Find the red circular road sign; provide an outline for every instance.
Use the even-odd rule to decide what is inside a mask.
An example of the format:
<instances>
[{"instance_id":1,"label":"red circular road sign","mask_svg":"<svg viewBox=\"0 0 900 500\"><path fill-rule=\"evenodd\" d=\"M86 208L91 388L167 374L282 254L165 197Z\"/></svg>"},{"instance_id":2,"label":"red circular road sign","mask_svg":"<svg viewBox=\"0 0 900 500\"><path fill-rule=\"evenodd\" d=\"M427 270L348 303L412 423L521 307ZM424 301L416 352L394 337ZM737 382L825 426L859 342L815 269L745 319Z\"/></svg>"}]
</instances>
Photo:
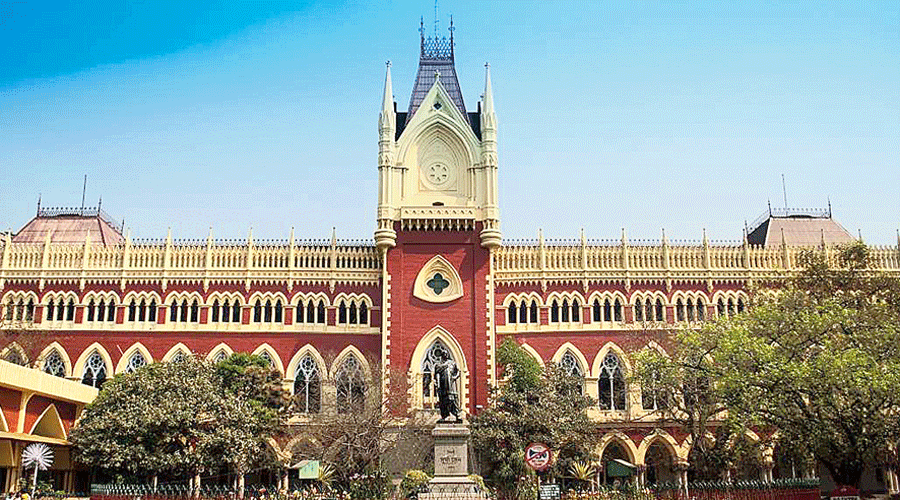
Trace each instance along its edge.
<instances>
[{"instance_id":1,"label":"red circular road sign","mask_svg":"<svg viewBox=\"0 0 900 500\"><path fill-rule=\"evenodd\" d=\"M532 443L525 448L525 461L528 466L537 471L543 471L550 467L552 463L552 452L547 445L540 443Z\"/></svg>"}]
</instances>

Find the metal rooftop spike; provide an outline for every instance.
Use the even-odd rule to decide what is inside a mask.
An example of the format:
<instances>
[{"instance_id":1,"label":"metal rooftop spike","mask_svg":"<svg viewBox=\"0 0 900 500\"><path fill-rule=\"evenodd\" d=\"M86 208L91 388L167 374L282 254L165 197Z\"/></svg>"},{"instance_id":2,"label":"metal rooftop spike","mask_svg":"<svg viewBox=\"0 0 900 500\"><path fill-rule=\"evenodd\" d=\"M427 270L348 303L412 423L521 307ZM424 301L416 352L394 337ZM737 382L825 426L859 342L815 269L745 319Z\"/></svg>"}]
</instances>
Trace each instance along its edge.
<instances>
[{"instance_id":1,"label":"metal rooftop spike","mask_svg":"<svg viewBox=\"0 0 900 500\"><path fill-rule=\"evenodd\" d=\"M428 92L436 81L436 73L440 73L440 81L463 116L467 116L466 109L454 65L454 28L451 16L449 31L449 37L439 37L437 32L432 36L425 37L424 20L420 20L420 58L416 80L414 85L406 118L406 124L410 121Z\"/></svg>"}]
</instances>

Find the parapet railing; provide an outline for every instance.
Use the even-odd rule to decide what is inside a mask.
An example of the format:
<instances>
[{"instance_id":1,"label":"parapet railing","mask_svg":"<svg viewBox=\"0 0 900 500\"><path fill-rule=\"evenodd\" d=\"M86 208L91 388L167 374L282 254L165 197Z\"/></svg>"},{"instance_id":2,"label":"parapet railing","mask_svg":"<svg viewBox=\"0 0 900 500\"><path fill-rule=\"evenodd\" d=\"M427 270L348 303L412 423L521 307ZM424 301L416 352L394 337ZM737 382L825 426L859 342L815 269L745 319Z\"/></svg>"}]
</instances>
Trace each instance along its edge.
<instances>
[{"instance_id":1,"label":"parapet railing","mask_svg":"<svg viewBox=\"0 0 900 500\"><path fill-rule=\"evenodd\" d=\"M705 243L671 245L664 241L654 245L633 245L624 241L617 245L593 245L573 243L569 245L517 245L500 247L495 254L494 268L500 277L509 274L526 272L547 275L570 272L602 273L614 275L624 273L682 274L686 272L732 272L739 273L751 271L773 272L794 270L798 266L802 252L811 250L822 252L831 260L837 255L837 246L824 246L813 248L791 247L786 246L768 247L745 244L716 245ZM894 246L871 246L870 251L873 268L885 271L900 271L900 245Z\"/></svg>"},{"instance_id":2,"label":"parapet railing","mask_svg":"<svg viewBox=\"0 0 900 500\"><path fill-rule=\"evenodd\" d=\"M356 243L345 244L333 239L330 244L322 242L306 243L255 243L251 240L239 245L232 242L174 241L169 237L163 242L134 242L128 238L123 244L111 246L95 243L73 244L49 243L14 243L7 237L0 245L0 288L6 279L79 280L121 280L128 281L202 279L219 281L223 280L272 281L309 280L317 282L376 282L380 274L381 258L375 246Z\"/></svg>"}]
</instances>

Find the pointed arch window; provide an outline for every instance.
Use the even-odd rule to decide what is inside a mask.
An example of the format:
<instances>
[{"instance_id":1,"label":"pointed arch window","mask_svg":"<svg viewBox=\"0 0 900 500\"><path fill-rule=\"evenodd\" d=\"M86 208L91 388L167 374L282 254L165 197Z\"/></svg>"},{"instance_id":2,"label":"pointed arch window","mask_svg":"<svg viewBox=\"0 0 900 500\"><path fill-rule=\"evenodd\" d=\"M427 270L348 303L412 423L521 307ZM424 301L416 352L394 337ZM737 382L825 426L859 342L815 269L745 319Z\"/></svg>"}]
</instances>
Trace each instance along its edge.
<instances>
[{"instance_id":1,"label":"pointed arch window","mask_svg":"<svg viewBox=\"0 0 900 500\"><path fill-rule=\"evenodd\" d=\"M358 310L355 302L351 301L348 312L349 314L349 324L358 324Z\"/></svg>"},{"instance_id":2,"label":"pointed arch window","mask_svg":"<svg viewBox=\"0 0 900 500\"><path fill-rule=\"evenodd\" d=\"M337 403L338 413L361 413L365 406L365 400L366 388L361 365L359 361L353 356L348 356L342 363L335 376L335 381L337 392Z\"/></svg>"},{"instance_id":3,"label":"pointed arch window","mask_svg":"<svg viewBox=\"0 0 900 500\"><path fill-rule=\"evenodd\" d=\"M644 312L643 302L640 298L635 302L634 309L634 322L640 322L644 321L644 316L643 312Z\"/></svg>"},{"instance_id":4,"label":"pointed arch window","mask_svg":"<svg viewBox=\"0 0 900 500\"><path fill-rule=\"evenodd\" d=\"M219 322L220 314L220 305L218 299L215 299L212 306L211 317L211 322L215 323Z\"/></svg>"},{"instance_id":5,"label":"pointed arch window","mask_svg":"<svg viewBox=\"0 0 900 500\"><path fill-rule=\"evenodd\" d=\"M653 321L654 317L653 304L650 298L645 299L645 308L644 315L645 321Z\"/></svg>"},{"instance_id":6,"label":"pointed arch window","mask_svg":"<svg viewBox=\"0 0 900 500\"><path fill-rule=\"evenodd\" d=\"M599 389L599 407L603 410L626 410L626 393L625 382L620 360L614 353L610 352L604 358L598 381Z\"/></svg>"},{"instance_id":7,"label":"pointed arch window","mask_svg":"<svg viewBox=\"0 0 900 500\"><path fill-rule=\"evenodd\" d=\"M264 322L269 323L273 322L273 309L272 305L271 300L267 300L265 304L264 311Z\"/></svg>"},{"instance_id":8,"label":"pointed arch window","mask_svg":"<svg viewBox=\"0 0 900 500\"><path fill-rule=\"evenodd\" d=\"M696 317L698 321L704 321L706 306L705 302L702 298L698 298L696 305Z\"/></svg>"},{"instance_id":9,"label":"pointed arch window","mask_svg":"<svg viewBox=\"0 0 900 500\"><path fill-rule=\"evenodd\" d=\"M530 322L534 324L539 324L538 307L537 301L533 299L531 303L529 314L530 316Z\"/></svg>"},{"instance_id":10,"label":"pointed arch window","mask_svg":"<svg viewBox=\"0 0 900 500\"><path fill-rule=\"evenodd\" d=\"M241 323L241 306L238 300L235 298L232 308L232 315L231 322L236 323Z\"/></svg>"},{"instance_id":11,"label":"pointed arch window","mask_svg":"<svg viewBox=\"0 0 900 500\"><path fill-rule=\"evenodd\" d=\"M91 353L86 362L82 376L82 383L99 389L107 379L107 366L102 356L96 350Z\"/></svg>"},{"instance_id":12,"label":"pointed arch window","mask_svg":"<svg viewBox=\"0 0 900 500\"><path fill-rule=\"evenodd\" d=\"M95 315L96 305L94 299L91 299L87 307L87 322L94 322L95 320Z\"/></svg>"},{"instance_id":13,"label":"pointed arch window","mask_svg":"<svg viewBox=\"0 0 900 500\"><path fill-rule=\"evenodd\" d=\"M195 299L192 304L190 310L190 321L193 323L197 323L199 320L199 302Z\"/></svg>"},{"instance_id":14,"label":"pointed arch window","mask_svg":"<svg viewBox=\"0 0 900 500\"><path fill-rule=\"evenodd\" d=\"M15 343L7 348L7 351L3 357L4 360L10 363L21 366L26 366L27 364L25 357L22 354L15 346Z\"/></svg>"},{"instance_id":15,"label":"pointed arch window","mask_svg":"<svg viewBox=\"0 0 900 500\"><path fill-rule=\"evenodd\" d=\"M65 377L65 364L61 356L58 351L54 349L46 357L43 364L43 372L59 377Z\"/></svg>"},{"instance_id":16,"label":"pointed arch window","mask_svg":"<svg viewBox=\"0 0 900 500\"><path fill-rule=\"evenodd\" d=\"M129 359L127 366L125 370L126 373L132 373L142 367L147 365L147 361L145 357L139 352L135 352Z\"/></svg>"},{"instance_id":17,"label":"pointed arch window","mask_svg":"<svg viewBox=\"0 0 900 500\"><path fill-rule=\"evenodd\" d=\"M186 360L187 356L180 348L170 359L170 362L177 363L183 362Z\"/></svg>"},{"instance_id":18,"label":"pointed arch window","mask_svg":"<svg viewBox=\"0 0 900 500\"><path fill-rule=\"evenodd\" d=\"M559 322L560 314L558 301L555 298L551 304L551 311L550 309L551 317L551 322Z\"/></svg>"},{"instance_id":19,"label":"pointed arch window","mask_svg":"<svg viewBox=\"0 0 900 500\"><path fill-rule=\"evenodd\" d=\"M512 302L508 308L508 324L513 324L517 323L517 306L515 302Z\"/></svg>"},{"instance_id":20,"label":"pointed arch window","mask_svg":"<svg viewBox=\"0 0 900 500\"><path fill-rule=\"evenodd\" d=\"M268 351L262 350L258 356L265 361L270 368L274 368L275 367L275 363L272 357L269 353Z\"/></svg>"},{"instance_id":21,"label":"pointed arch window","mask_svg":"<svg viewBox=\"0 0 900 500\"><path fill-rule=\"evenodd\" d=\"M563 299L562 306L561 305L562 318L562 322L564 322L568 323L570 320L570 315L569 304L568 299Z\"/></svg>"},{"instance_id":22,"label":"pointed arch window","mask_svg":"<svg viewBox=\"0 0 900 500\"><path fill-rule=\"evenodd\" d=\"M623 322L623 308L621 300L617 298L614 305L614 321L619 322Z\"/></svg>"},{"instance_id":23,"label":"pointed arch window","mask_svg":"<svg viewBox=\"0 0 900 500\"><path fill-rule=\"evenodd\" d=\"M655 319L657 322L661 322L665 320L664 315L664 306L662 300L658 297L655 303Z\"/></svg>"},{"instance_id":24,"label":"pointed arch window","mask_svg":"<svg viewBox=\"0 0 900 500\"><path fill-rule=\"evenodd\" d=\"M318 304L317 311L317 315L316 322L320 324L326 324L326 309L324 300L320 300Z\"/></svg>"},{"instance_id":25,"label":"pointed arch window","mask_svg":"<svg viewBox=\"0 0 900 500\"><path fill-rule=\"evenodd\" d=\"M111 299L107 306L107 310L106 321L109 322L116 322L116 306L114 301Z\"/></svg>"},{"instance_id":26,"label":"pointed arch window","mask_svg":"<svg viewBox=\"0 0 900 500\"><path fill-rule=\"evenodd\" d=\"M295 310L295 323L305 323L305 310L304 303L301 299L301 301L297 303Z\"/></svg>"},{"instance_id":27,"label":"pointed arch window","mask_svg":"<svg viewBox=\"0 0 900 500\"><path fill-rule=\"evenodd\" d=\"M578 377L583 377L584 375L583 371L576 357L572 352L567 350L561 359L559 365L561 370L569 376Z\"/></svg>"},{"instance_id":28,"label":"pointed arch window","mask_svg":"<svg viewBox=\"0 0 900 500\"><path fill-rule=\"evenodd\" d=\"M522 300L519 305L519 322L524 324L528 322L528 308L526 300Z\"/></svg>"},{"instance_id":29,"label":"pointed arch window","mask_svg":"<svg viewBox=\"0 0 900 500\"><path fill-rule=\"evenodd\" d=\"M262 321L262 305L261 300L257 299L254 306L254 313L253 319L256 324Z\"/></svg>"},{"instance_id":30,"label":"pointed arch window","mask_svg":"<svg viewBox=\"0 0 900 500\"><path fill-rule=\"evenodd\" d=\"M128 320L129 322L133 322L136 320L137 306L135 299L131 299L130 303L128 307Z\"/></svg>"},{"instance_id":31,"label":"pointed arch window","mask_svg":"<svg viewBox=\"0 0 900 500\"><path fill-rule=\"evenodd\" d=\"M347 310L346 303L342 300L339 305L338 312L338 323L343 324L347 323Z\"/></svg>"},{"instance_id":32,"label":"pointed arch window","mask_svg":"<svg viewBox=\"0 0 900 500\"><path fill-rule=\"evenodd\" d=\"M642 407L644 410L651 411L663 410L668 409L668 393L661 386L659 373L655 372L652 375L652 382L649 387L641 387Z\"/></svg>"},{"instance_id":33,"label":"pointed arch window","mask_svg":"<svg viewBox=\"0 0 900 500\"><path fill-rule=\"evenodd\" d=\"M75 311L75 303L73 299L70 299L67 305L66 310L66 321L74 321Z\"/></svg>"},{"instance_id":34,"label":"pointed arch window","mask_svg":"<svg viewBox=\"0 0 900 500\"><path fill-rule=\"evenodd\" d=\"M298 410L303 413L319 413L321 406L321 378L318 365L314 359L310 354L306 354L300 361L295 372L294 391L294 400Z\"/></svg>"},{"instance_id":35,"label":"pointed arch window","mask_svg":"<svg viewBox=\"0 0 900 500\"><path fill-rule=\"evenodd\" d=\"M312 300L310 300L307 305L307 314L306 318L307 318L306 322L311 324L316 323L315 316L315 310L316 312L315 306Z\"/></svg>"},{"instance_id":36,"label":"pointed arch window","mask_svg":"<svg viewBox=\"0 0 900 500\"><path fill-rule=\"evenodd\" d=\"M215 355L212 359L213 359L213 363L219 363L225 360L228 356L227 352L223 349L220 349Z\"/></svg>"},{"instance_id":37,"label":"pointed arch window","mask_svg":"<svg viewBox=\"0 0 900 500\"><path fill-rule=\"evenodd\" d=\"M369 320L368 307L365 301L361 301L359 309L359 324L364 325L369 325Z\"/></svg>"},{"instance_id":38,"label":"pointed arch window","mask_svg":"<svg viewBox=\"0 0 900 500\"><path fill-rule=\"evenodd\" d=\"M578 379L580 382L578 386L578 392L583 395L584 391L584 372L577 358L571 351L567 350L559 362L559 368L566 374L571 377Z\"/></svg>"},{"instance_id":39,"label":"pointed arch window","mask_svg":"<svg viewBox=\"0 0 900 500\"><path fill-rule=\"evenodd\" d=\"M685 306L683 301L680 297L676 302L676 322L684 322L686 319L685 310Z\"/></svg>"},{"instance_id":40,"label":"pointed arch window","mask_svg":"<svg viewBox=\"0 0 900 500\"><path fill-rule=\"evenodd\" d=\"M98 306L97 311L96 321L103 322L105 318L107 310L107 307L104 300L101 299Z\"/></svg>"},{"instance_id":41,"label":"pointed arch window","mask_svg":"<svg viewBox=\"0 0 900 500\"><path fill-rule=\"evenodd\" d=\"M717 315L720 317L724 317L726 313L725 302L720 298L717 303Z\"/></svg>"},{"instance_id":42,"label":"pointed arch window","mask_svg":"<svg viewBox=\"0 0 900 500\"><path fill-rule=\"evenodd\" d=\"M601 306L599 299L594 299L592 306L592 322L599 322L603 321L604 316L603 315L603 309ZM606 304L608 304L608 300L607 298Z\"/></svg>"},{"instance_id":43,"label":"pointed arch window","mask_svg":"<svg viewBox=\"0 0 900 500\"><path fill-rule=\"evenodd\" d=\"M682 321L685 320L689 322L695 321L695 312L693 300L689 297L686 302L686 307L685 305L686 314Z\"/></svg>"},{"instance_id":44,"label":"pointed arch window","mask_svg":"<svg viewBox=\"0 0 900 500\"><path fill-rule=\"evenodd\" d=\"M274 308L274 323L283 323L283 307L282 303L279 298L276 302Z\"/></svg>"}]
</instances>

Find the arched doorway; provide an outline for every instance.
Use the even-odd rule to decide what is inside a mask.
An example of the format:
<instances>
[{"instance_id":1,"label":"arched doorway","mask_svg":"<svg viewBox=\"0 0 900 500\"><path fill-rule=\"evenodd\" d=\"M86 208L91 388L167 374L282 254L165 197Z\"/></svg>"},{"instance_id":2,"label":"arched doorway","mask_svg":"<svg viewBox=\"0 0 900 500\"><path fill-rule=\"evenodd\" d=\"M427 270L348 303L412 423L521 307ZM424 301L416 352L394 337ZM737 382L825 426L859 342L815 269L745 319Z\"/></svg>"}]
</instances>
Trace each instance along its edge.
<instances>
[{"instance_id":1,"label":"arched doorway","mask_svg":"<svg viewBox=\"0 0 900 500\"><path fill-rule=\"evenodd\" d=\"M602 477L600 478L603 484L610 486L623 486L632 479L634 471L634 466L629 455L626 451L622 444L616 441L611 441L604 449L600 460L602 471Z\"/></svg>"},{"instance_id":2,"label":"arched doorway","mask_svg":"<svg viewBox=\"0 0 900 500\"><path fill-rule=\"evenodd\" d=\"M646 484L651 485L666 483L674 483L676 479L674 468L674 458L668 448L657 440L647 450L644 461L646 469L645 474L645 480Z\"/></svg>"}]
</instances>

